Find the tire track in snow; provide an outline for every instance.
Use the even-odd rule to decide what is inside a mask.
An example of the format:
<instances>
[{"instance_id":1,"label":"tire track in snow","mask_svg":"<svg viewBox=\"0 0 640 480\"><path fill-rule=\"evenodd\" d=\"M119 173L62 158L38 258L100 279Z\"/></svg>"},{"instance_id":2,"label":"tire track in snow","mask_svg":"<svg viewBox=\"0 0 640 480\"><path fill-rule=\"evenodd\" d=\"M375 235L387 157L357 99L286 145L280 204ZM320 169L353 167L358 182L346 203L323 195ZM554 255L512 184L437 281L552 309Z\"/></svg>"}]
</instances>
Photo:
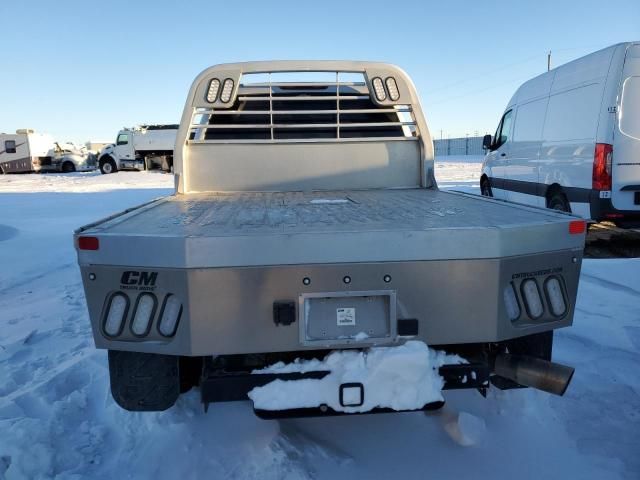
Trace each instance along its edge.
<instances>
[{"instance_id":1,"label":"tire track in snow","mask_svg":"<svg viewBox=\"0 0 640 480\"><path fill-rule=\"evenodd\" d=\"M15 401L21 397L32 393L65 373L77 364L87 359L96 354L96 352L81 351L82 349L70 354L65 354L64 356L70 355L72 358L67 358L57 363L55 367L47 372L46 376L35 382L24 382L22 386L11 392L6 394L0 401L0 411L10 406ZM14 369L11 373L20 373L20 370L31 370L31 363L25 364L21 363L23 368L19 369Z\"/></svg>"},{"instance_id":2,"label":"tire track in snow","mask_svg":"<svg viewBox=\"0 0 640 480\"><path fill-rule=\"evenodd\" d=\"M608 288L612 288L619 291L635 296L640 296L640 291L628 286L609 280L593 275L582 272L581 275L581 280L594 284Z\"/></svg>"},{"instance_id":3,"label":"tire track in snow","mask_svg":"<svg viewBox=\"0 0 640 480\"><path fill-rule=\"evenodd\" d=\"M627 365L632 365L636 363L640 365L640 355L636 350L623 348L618 346L604 345L592 339L576 333L570 330L558 332L558 342L568 341L577 343L582 347L581 350L590 352L592 357L602 357L598 361L606 363L613 360L617 360ZM587 361L583 356L579 361L584 362Z\"/></svg>"},{"instance_id":4,"label":"tire track in snow","mask_svg":"<svg viewBox=\"0 0 640 480\"><path fill-rule=\"evenodd\" d=\"M575 440L578 449L584 456L596 456L620 459L624 465L629 478L637 478L636 474L640 469L640 458L636 456L640 418L637 414L640 409L640 383L634 378L628 377L640 369L640 353L636 350L630 350L604 345L595 340L571 331L561 331L553 345L561 347L561 359L576 367L576 371L570 387L564 397L550 397L551 404L556 411L562 412L568 430ZM576 402L577 398L589 396L590 401ZM626 369L620 369L619 365L625 365Z\"/></svg>"},{"instance_id":5,"label":"tire track in snow","mask_svg":"<svg viewBox=\"0 0 640 480\"><path fill-rule=\"evenodd\" d=\"M69 262L39 273L30 277L25 278L11 284L4 285L0 285L4 295L11 290L21 287L33 282L43 279L49 275L58 273L76 265L74 262Z\"/></svg>"},{"instance_id":6,"label":"tire track in snow","mask_svg":"<svg viewBox=\"0 0 640 480\"><path fill-rule=\"evenodd\" d=\"M91 327L84 308L83 295L80 281L59 285L47 291L48 297L53 298L60 307L52 309L53 317L45 316L43 323L30 331L26 335L10 344L0 345L0 373L8 379L0 388L2 395L0 402L0 411L10 407L12 403L19 404L22 398L26 398L35 391L48 384L56 385L55 379L69 372L78 363L96 353L91 344ZM55 313L64 312L59 324L53 327ZM64 265L54 270L65 269ZM49 328L41 330L40 326ZM31 305L36 307L37 303Z\"/></svg>"}]
</instances>

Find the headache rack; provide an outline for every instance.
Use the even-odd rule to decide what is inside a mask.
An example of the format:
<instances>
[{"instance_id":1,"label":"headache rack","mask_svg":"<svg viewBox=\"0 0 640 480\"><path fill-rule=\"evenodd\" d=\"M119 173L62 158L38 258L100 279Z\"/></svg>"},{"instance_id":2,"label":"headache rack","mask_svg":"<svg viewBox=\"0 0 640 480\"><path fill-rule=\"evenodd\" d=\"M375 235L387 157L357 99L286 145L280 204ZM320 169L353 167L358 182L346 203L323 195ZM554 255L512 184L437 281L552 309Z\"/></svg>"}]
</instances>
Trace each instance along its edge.
<instances>
[{"instance_id":1,"label":"headache rack","mask_svg":"<svg viewBox=\"0 0 640 480\"><path fill-rule=\"evenodd\" d=\"M134 129L143 130L175 130L179 128L179 124L143 124L141 125L136 126L138 127L134 127Z\"/></svg>"},{"instance_id":2,"label":"headache rack","mask_svg":"<svg viewBox=\"0 0 640 480\"><path fill-rule=\"evenodd\" d=\"M221 191L292 191L431 187L435 185L433 174L433 146L414 85L404 71L393 65L375 62L335 61L266 61L216 65L202 72L193 83L183 113L174 151L174 165L178 193Z\"/></svg>"},{"instance_id":3,"label":"headache rack","mask_svg":"<svg viewBox=\"0 0 640 480\"><path fill-rule=\"evenodd\" d=\"M258 76L268 79L263 83L252 83L250 78L257 75L246 74L241 77L235 100L231 108L210 108L202 107L194 109L188 140L195 142L241 142L336 141L374 138L379 139L402 140L418 137L418 129L410 104L376 105L362 73L331 72L334 81L314 82L274 81L271 71ZM361 81L345 81L342 77L352 77L361 76ZM328 72L318 72L318 76L326 78ZM287 72L293 77L295 72ZM280 71L277 77L283 77ZM307 76L312 72L304 72Z\"/></svg>"}]
</instances>

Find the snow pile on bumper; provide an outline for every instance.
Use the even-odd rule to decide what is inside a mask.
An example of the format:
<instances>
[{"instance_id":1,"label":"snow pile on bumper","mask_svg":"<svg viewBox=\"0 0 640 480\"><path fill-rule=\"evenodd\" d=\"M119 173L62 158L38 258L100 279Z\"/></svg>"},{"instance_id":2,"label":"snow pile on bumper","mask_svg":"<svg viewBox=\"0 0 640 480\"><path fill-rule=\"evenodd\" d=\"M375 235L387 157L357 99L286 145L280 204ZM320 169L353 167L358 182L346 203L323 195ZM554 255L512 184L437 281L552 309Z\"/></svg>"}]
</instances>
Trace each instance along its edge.
<instances>
[{"instance_id":1,"label":"snow pile on bumper","mask_svg":"<svg viewBox=\"0 0 640 480\"><path fill-rule=\"evenodd\" d=\"M364 351L347 350L331 352L324 360L299 361L289 364L279 363L265 369L254 372L254 374L329 371L328 375L321 379L304 379L292 381L275 380L265 386L253 388L248 395L253 402L255 409L272 411L302 408L313 408L325 405L336 411L353 413L370 411L375 408L388 408L399 411L419 409L430 403L444 400L441 393L444 381L437 371L442 365L466 363L458 355L450 355L430 349L423 342L411 341L401 346L372 348ZM343 406L340 401L340 385L362 383L364 396L362 404L358 406Z\"/></svg>"}]
</instances>

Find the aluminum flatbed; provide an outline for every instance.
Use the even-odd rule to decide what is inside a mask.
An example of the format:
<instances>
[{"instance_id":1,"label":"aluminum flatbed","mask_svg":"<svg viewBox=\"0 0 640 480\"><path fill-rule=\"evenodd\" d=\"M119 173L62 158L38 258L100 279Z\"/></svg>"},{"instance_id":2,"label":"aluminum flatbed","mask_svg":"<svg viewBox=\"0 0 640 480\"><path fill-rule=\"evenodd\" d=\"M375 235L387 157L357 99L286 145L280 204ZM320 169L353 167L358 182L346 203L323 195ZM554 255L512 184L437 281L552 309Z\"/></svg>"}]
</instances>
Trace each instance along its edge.
<instances>
[{"instance_id":1,"label":"aluminum flatbed","mask_svg":"<svg viewBox=\"0 0 640 480\"><path fill-rule=\"evenodd\" d=\"M83 262L98 264L117 262L122 265L121 249L135 249L137 253L133 265L143 266L191 268L380 261L400 261L468 258L472 246L474 258L494 258L581 247L582 237L569 234L567 226L570 217L560 212L517 205L473 195L429 189L306 192L210 193L172 196L158 200L85 228L81 234L99 236L102 248L97 251L81 251ZM156 251L169 249L174 255L158 255Z\"/></svg>"}]
</instances>

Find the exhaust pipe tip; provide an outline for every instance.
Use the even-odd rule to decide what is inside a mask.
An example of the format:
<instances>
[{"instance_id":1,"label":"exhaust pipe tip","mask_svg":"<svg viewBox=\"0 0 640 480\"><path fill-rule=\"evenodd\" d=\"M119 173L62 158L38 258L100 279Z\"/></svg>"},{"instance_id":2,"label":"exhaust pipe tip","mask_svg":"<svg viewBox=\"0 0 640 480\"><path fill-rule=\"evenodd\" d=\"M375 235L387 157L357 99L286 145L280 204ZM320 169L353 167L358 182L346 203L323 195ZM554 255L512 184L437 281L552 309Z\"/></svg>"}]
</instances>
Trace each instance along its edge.
<instances>
[{"instance_id":1,"label":"exhaust pipe tip","mask_svg":"<svg viewBox=\"0 0 640 480\"><path fill-rule=\"evenodd\" d=\"M571 367L538 358L521 355L515 355L503 353L496 356L494 370L495 374L513 381L521 385L538 389L555 395L562 396L566 391L574 375L575 369Z\"/></svg>"},{"instance_id":2,"label":"exhaust pipe tip","mask_svg":"<svg viewBox=\"0 0 640 480\"><path fill-rule=\"evenodd\" d=\"M565 378L560 385L564 385L557 392L553 391L548 392L554 394L561 396L563 396L567 390L569 386L575 372L575 368L559 364L554 364L554 365L568 369L568 373L565 374Z\"/></svg>"}]
</instances>

